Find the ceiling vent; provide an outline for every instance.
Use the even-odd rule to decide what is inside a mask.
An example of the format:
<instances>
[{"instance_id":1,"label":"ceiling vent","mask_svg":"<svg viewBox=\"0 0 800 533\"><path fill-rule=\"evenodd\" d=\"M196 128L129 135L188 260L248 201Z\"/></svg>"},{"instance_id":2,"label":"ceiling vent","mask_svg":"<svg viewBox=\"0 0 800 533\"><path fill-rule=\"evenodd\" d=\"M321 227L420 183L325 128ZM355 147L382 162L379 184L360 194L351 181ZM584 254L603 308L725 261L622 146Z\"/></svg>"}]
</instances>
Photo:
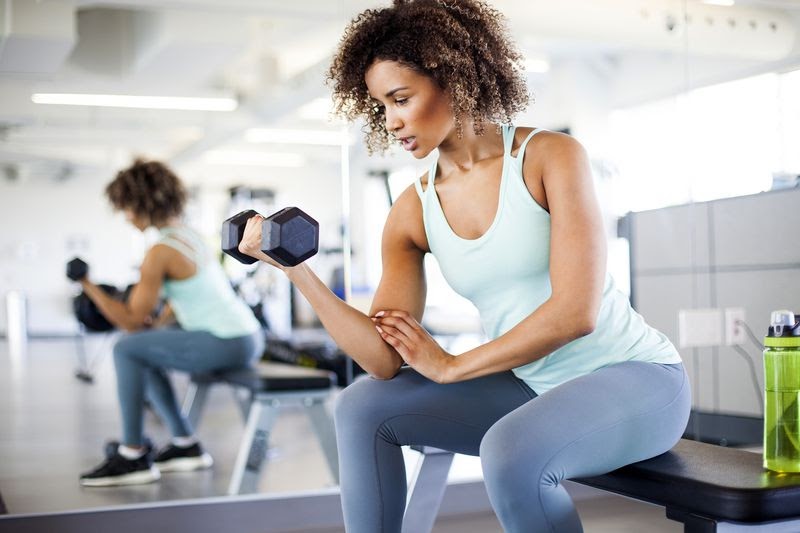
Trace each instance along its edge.
<instances>
[{"instance_id":1,"label":"ceiling vent","mask_svg":"<svg viewBox=\"0 0 800 533\"><path fill-rule=\"evenodd\" d=\"M74 7L71 3L54 0L33 1L29 0L0 0L0 75L43 76L50 75L58 71L71 51L77 39L75 24Z\"/></svg>"}]
</instances>

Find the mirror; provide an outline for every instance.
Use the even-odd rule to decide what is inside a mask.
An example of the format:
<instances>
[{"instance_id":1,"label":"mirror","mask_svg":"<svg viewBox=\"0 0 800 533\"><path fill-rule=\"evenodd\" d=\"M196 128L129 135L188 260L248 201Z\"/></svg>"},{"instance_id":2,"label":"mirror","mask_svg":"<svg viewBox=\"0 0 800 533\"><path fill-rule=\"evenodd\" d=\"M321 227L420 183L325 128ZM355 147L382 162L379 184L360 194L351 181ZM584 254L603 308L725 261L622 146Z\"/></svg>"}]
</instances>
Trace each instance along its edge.
<instances>
[{"instance_id":1,"label":"mirror","mask_svg":"<svg viewBox=\"0 0 800 533\"><path fill-rule=\"evenodd\" d=\"M245 1L138 2L91 2L10 0L0 54L0 251L0 294L4 295L0 326L5 335L0 356L3 425L10 429L0 445L0 492L10 514L36 513L225 496L243 428L230 390L216 389L198 432L217 461L214 470L182 475L155 484L108 490L80 489L77 476L100 460L103 440L120 435L111 350L116 334L80 334L69 305L75 290L63 277L63 264L76 254L88 257L97 280L121 286L137 281L137 267L154 235L141 235L110 211L102 192L106 183L137 154L169 162L192 190L186 219L216 248L220 221L250 204L269 212L294 204L320 220L322 252L311 262L323 280L359 309L367 309L380 275L380 234L392 197L425 170L428 161L415 161L397 152L368 158L357 125L346 127L329 119L329 92L323 82L330 55L347 21L363 9L384 3L362 0L296 2L291 5ZM709 201L791 185L800 171L800 45L800 6L776 0L737 0L734 6L699 0L528 0L496 0L525 56L528 82L536 102L515 122L569 132L583 143L591 157L609 239L609 268L649 322L677 340L677 311L684 308L745 306L757 336L764 321L763 304L726 299L718 264L708 261ZM294 410L277 423L260 492L321 494L335 487L306 418ZM694 383L696 411L760 415L751 381L746 359L729 348L681 348ZM225 264L228 274L265 310L272 329L283 336L320 327L310 308L276 272ZM618 222L626 213L655 211L683 204L682 226L646 226L682 245L685 261L669 272L644 263L648 245L618 236ZM428 320L454 352L483 341L476 316L446 285L431 260ZM169 433L147 412L146 433L163 443ZM680 280L671 301L657 290L661 277ZM98 95L166 97L157 101L108 101ZM465 458L458 475L479 479L474 463ZM92 385L75 379L76 368L93 375ZM22 315L28 342L15 341ZM88 101L64 101L64 95L91 95ZM186 377L175 376L178 393L186 391ZM747 259L722 265L737 269L752 259Z\"/></svg>"}]
</instances>

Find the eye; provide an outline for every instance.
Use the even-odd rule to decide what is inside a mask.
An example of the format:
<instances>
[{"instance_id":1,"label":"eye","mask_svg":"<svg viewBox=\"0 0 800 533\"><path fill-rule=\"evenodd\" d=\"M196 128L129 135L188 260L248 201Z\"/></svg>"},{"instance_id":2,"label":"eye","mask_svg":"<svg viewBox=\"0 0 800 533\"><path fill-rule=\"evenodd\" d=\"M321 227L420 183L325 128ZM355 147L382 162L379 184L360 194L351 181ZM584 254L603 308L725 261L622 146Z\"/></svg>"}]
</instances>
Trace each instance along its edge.
<instances>
[{"instance_id":1,"label":"eye","mask_svg":"<svg viewBox=\"0 0 800 533\"><path fill-rule=\"evenodd\" d=\"M408 101L410 99L406 98L397 98L395 101L396 105L401 106L405 105Z\"/></svg>"}]
</instances>

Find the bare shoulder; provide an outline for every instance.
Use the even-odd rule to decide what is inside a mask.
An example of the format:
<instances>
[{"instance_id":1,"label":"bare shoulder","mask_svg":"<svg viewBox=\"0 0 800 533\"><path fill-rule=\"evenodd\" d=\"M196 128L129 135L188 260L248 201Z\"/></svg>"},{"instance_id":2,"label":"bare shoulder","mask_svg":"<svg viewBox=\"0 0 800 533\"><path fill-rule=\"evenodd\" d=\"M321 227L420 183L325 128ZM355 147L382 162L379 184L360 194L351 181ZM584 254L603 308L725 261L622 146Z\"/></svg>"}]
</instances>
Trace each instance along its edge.
<instances>
[{"instance_id":1,"label":"bare shoulder","mask_svg":"<svg viewBox=\"0 0 800 533\"><path fill-rule=\"evenodd\" d=\"M424 228L422 204L414 184L410 184L400 195L394 203L389 213L384 231L384 244L389 244L388 240L416 248L427 253L429 250ZM427 183L427 173L422 179L423 190Z\"/></svg>"}]
</instances>

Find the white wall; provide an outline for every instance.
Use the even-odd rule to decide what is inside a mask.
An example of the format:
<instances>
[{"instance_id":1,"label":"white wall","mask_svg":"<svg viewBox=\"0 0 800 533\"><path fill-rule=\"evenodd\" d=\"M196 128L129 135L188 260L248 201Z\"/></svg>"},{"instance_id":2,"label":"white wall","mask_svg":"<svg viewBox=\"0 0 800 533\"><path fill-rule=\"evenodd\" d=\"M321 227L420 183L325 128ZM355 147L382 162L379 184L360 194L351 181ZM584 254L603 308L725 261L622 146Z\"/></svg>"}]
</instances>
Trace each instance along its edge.
<instances>
[{"instance_id":1,"label":"white wall","mask_svg":"<svg viewBox=\"0 0 800 533\"><path fill-rule=\"evenodd\" d=\"M77 175L65 182L55 182L49 175L29 175L23 183L0 182L0 253L4 259L0 263L0 296L11 290L22 290L27 298L29 332L35 334L56 334L77 331L77 325L71 313L70 298L77 289L65 276L65 264L72 256L81 255L91 264L91 279L123 286L138 278L136 267L143 252L144 240L138 231L127 225L121 215L113 215L102 193L107 176L93 175ZM0 313L0 328L6 332L5 304Z\"/></svg>"}]
</instances>

